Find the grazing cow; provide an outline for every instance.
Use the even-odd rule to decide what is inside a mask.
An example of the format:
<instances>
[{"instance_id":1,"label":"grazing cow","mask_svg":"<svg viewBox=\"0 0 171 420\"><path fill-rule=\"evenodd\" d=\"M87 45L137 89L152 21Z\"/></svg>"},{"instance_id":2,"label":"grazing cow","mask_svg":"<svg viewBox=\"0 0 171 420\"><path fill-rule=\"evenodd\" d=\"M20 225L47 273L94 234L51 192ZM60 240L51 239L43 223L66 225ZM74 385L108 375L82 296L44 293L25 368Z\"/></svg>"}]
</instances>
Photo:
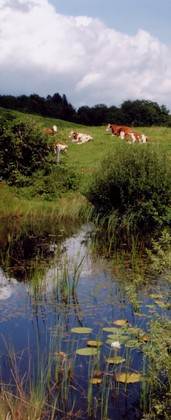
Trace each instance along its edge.
<instances>
[{"instance_id":1,"label":"grazing cow","mask_svg":"<svg viewBox=\"0 0 171 420\"><path fill-rule=\"evenodd\" d=\"M69 137L70 138L71 138L73 143L81 144L86 143L94 139L93 138L93 137L87 134L71 131Z\"/></svg>"},{"instance_id":2,"label":"grazing cow","mask_svg":"<svg viewBox=\"0 0 171 420\"><path fill-rule=\"evenodd\" d=\"M55 126L54 124L52 128L43 128L43 133L49 135L53 135L57 134L58 130L56 124Z\"/></svg>"},{"instance_id":3,"label":"grazing cow","mask_svg":"<svg viewBox=\"0 0 171 420\"><path fill-rule=\"evenodd\" d=\"M53 146L54 153L56 154L56 162L59 163L60 161L60 153L63 152L67 152L68 148L68 145L60 143L54 143Z\"/></svg>"}]
</instances>

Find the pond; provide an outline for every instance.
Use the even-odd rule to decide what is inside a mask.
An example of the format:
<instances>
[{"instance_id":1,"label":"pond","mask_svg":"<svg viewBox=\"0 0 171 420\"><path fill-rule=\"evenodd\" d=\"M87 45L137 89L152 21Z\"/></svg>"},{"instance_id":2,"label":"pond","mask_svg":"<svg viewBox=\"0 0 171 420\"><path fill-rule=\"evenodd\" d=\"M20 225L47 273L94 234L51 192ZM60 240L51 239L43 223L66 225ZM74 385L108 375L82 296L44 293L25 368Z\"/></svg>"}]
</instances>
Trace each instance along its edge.
<instances>
[{"instance_id":1,"label":"pond","mask_svg":"<svg viewBox=\"0 0 171 420\"><path fill-rule=\"evenodd\" d=\"M8 384L15 389L20 378L25 387L29 389L30 383L37 388L42 386L47 389L49 403L55 400L55 419L81 418L110 419L142 419L142 411L146 403L149 387L148 379L149 353L152 349L153 342L150 336L151 321L157 322L164 319L170 327L171 312L169 283L166 279L159 277L147 284L140 287L133 302L130 298L128 282L116 277L113 261L96 254L91 245L91 236L92 226L86 224L75 235L59 244L52 240L49 247L48 259L35 257L29 267L29 275L17 275L15 255L15 270L0 269L0 344L1 366L1 382Z\"/></svg>"}]
</instances>

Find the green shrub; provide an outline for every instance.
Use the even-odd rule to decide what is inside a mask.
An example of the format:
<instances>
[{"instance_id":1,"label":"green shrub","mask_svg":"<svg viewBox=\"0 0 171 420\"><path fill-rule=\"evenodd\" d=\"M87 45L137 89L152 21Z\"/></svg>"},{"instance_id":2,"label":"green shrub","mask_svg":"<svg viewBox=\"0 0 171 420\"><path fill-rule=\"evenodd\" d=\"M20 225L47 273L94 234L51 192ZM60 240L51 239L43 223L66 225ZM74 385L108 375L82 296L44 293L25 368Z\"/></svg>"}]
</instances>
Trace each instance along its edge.
<instances>
[{"instance_id":1,"label":"green shrub","mask_svg":"<svg viewBox=\"0 0 171 420\"><path fill-rule=\"evenodd\" d=\"M33 122L23 122L16 120L10 120L3 117L0 122L0 177L5 180L12 184L15 184L15 181L20 175L26 177L31 176L34 172L43 167L45 163L48 158L49 152L49 147L47 143L47 140L40 130L38 130Z\"/></svg>"},{"instance_id":2,"label":"green shrub","mask_svg":"<svg viewBox=\"0 0 171 420\"><path fill-rule=\"evenodd\" d=\"M62 155L60 164L56 164L56 157L52 150L50 142L54 142L53 138L48 141L47 136L43 135L41 131L37 129L35 123L30 121L22 122L15 119L8 118L3 115L0 119L0 177L10 185L14 186L18 189L18 193L28 198L38 196L44 199L51 200L58 197L64 192L77 189L78 181L78 177L74 169L67 164L67 159Z\"/></svg>"},{"instance_id":3,"label":"green shrub","mask_svg":"<svg viewBox=\"0 0 171 420\"><path fill-rule=\"evenodd\" d=\"M37 173L33 179L32 195L38 195L45 199L50 200L60 197L62 193L63 193L69 190L76 190L78 183L78 179L75 171L64 162L57 165L54 165L50 172L45 174L42 172L38 175Z\"/></svg>"},{"instance_id":4,"label":"green shrub","mask_svg":"<svg viewBox=\"0 0 171 420\"><path fill-rule=\"evenodd\" d=\"M49 201L61 197L62 193L64 193L70 190L75 191L78 186L78 176L73 167L68 166L65 160L62 160L60 164L58 164L51 162L51 165L47 166L42 170L35 172L32 177L25 177L20 175L15 182L15 186L20 187L20 190L18 190L18 194L28 199L32 199L34 197L38 197Z\"/></svg>"},{"instance_id":5,"label":"green shrub","mask_svg":"<svg viewBox=\"0 0 171 420\"><path fill-rule=\"evenodd\" d=\"M94 216L98 217L99 221L105 220L106 224L110 225L112 219L116 228L123 232L130 234L140 232L144 234L150 233L157 228L159 228L165 224L168 207L171 201L171 173L170 162L161 152L150 145L136 145L132 146L124 145L117 148L113 154L105 158L85 194L94 207Z\"/></svg>"}]
</instances>

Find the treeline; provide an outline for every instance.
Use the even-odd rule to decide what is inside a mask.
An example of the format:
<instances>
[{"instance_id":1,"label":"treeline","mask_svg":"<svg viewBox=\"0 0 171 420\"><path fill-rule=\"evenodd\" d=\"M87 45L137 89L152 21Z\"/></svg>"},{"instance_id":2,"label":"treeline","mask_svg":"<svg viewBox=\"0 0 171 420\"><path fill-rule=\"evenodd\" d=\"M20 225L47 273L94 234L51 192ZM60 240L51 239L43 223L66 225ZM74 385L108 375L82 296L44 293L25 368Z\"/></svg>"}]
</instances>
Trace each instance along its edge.
<instances>
[{"instance_id":1,"label":"treeline","mask_svg":"<svg viewBox=\"0 0 171 420\"><path fill-rule=\"evenodd\" d=\"M165 105L161 106L156 102L145 100L136 100L132 101L130 100L124 101L120 107L114 106L107 106L104 104L99 104L92 107L88 106L82 106L76 110L71 103L68 102L66 95L60 95L58 92L53 95L49 95L45 98L35 94L29 96L23 95L17 97L10 95L0 95L0 106L9 109L11 109L29 113L33 113L48 117L56 118L87 125L100 125L110 123L115 123L136 126L141 126L162 125L171 126L171 115Z\"/></svg>"}]
</instances>

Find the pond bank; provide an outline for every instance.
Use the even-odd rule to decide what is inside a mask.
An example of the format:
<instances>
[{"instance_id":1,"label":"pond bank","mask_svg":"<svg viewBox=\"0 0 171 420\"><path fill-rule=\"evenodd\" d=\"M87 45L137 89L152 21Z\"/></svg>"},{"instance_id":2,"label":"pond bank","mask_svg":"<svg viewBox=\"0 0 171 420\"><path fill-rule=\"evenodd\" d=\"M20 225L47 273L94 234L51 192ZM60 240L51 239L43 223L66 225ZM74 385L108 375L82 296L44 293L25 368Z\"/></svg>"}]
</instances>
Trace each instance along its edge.
<instances>
[{"instance_id":1,"label":"pond bank","mask_svg":"<svg viewBox=\"0 0 171 420\"><path fill-rule=\"evenodd\" d=\"M29 281L18 281L15 271L6 273L1 271L0 345L1 363L1 383L11 383L11 388L4 386L1 395L6 412L12 411L15 419L16 408L26 413L24 420L30 415L32 419L39 417L43 419L68 419L72 416L81 419L93 418L103 420L108 418L125 419L141 419L143 414L148 413L152 403L152 389L160 382L160 388L170 380L168 343L168 332L171 327L170 284L167 278L159 276L135 289L134 302L132 302L130 295L132 280L130 272L130 281L124 266L121 277L117 271L114 260L99 254L91 244L92 226L85 225L70 238L63 241L47 243L52 254L49 260L44 254L40 259L33 255ZM18 403L14 402L11 394L17 394ZM27 379L28 371L31 381Z\"/></svg>"}]
</instances>

